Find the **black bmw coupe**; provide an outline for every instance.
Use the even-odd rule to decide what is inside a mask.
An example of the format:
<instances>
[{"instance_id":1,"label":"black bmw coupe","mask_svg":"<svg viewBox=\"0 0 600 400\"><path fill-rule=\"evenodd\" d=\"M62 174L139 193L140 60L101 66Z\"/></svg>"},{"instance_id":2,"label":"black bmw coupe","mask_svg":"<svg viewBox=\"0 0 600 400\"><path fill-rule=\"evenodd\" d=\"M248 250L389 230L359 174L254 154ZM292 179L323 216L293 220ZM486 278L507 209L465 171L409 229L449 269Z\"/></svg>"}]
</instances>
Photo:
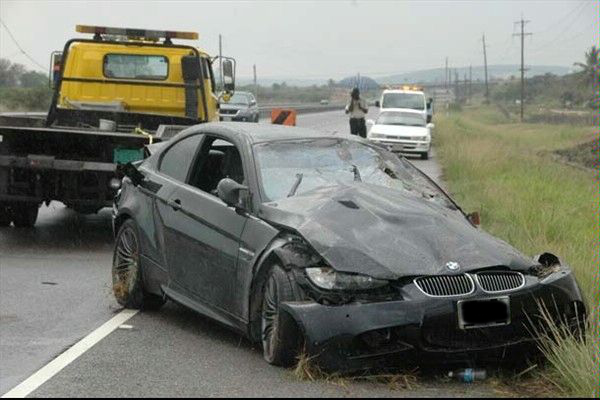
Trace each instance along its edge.
<instances>
[{"instance_id":1,"label":"black bmw coupe","mask_svg":"<svg viewBox=\"0 0 600 400\"><path fill-rule=\"evenodd\" d=\"M116 238L113 266L113 289L119 303L128 308L155 309L171 299L234 329L261 345L267 362L285 367L292 364L301 348L327 368L349 370L401 363L413 356L422 361L476 362L481 359L521 356L535 347L540 303L546 304L558 322L577 326L585 311L580 291L569 267L549 252L532 259L478 228L473 220L444 191L408 161L362 139L289 127L235 123L211 123L192 127L162 145L142 163L123 167L125 178L115 201L113 218Z\"/></svg>"}]
</instances>

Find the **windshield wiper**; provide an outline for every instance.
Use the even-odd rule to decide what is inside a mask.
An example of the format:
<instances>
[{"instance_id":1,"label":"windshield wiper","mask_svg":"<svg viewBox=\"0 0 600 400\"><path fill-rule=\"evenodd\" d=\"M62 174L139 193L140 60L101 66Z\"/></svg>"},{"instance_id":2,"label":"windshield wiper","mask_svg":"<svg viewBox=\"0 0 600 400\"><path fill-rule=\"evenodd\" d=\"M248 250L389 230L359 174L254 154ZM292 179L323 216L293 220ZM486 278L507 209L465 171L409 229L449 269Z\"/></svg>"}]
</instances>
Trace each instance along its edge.
<instances>
[{"instance_id":1,"label":"windshield wiper","mask_svg":"<svg viewBox=\"0 0 600 400\"><path fill-rule=\"evenodd\" d=\"M291 197L294 196L297 190L303 179L303 175L302 173L298 173L297 175L296 173L296 179L290 191L287 196L287 197Z\"/></svg>"},{"instance_id":2,"label":"windshield wiper","mask_svg":"<svg viewBox=\"0 0 600 400\"><path fill-rule=\"evenodd\" d=\"M354 181L362 182L362 180L359 169L358 168L356 165L352 164L351 167L351 172L353 172L354 176Z\"/></svg>"}]
</instances>

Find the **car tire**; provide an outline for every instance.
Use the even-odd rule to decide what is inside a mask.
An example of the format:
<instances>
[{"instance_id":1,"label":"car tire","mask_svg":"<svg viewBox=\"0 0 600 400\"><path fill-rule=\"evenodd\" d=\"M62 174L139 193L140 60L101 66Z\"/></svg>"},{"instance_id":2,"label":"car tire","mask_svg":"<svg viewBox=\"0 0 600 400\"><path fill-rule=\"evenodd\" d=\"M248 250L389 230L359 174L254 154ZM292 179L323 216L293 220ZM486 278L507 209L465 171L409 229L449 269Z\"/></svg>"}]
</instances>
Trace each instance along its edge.
<instances>
[{"instance_id":1,"label":"car tire","mask_svg":"<svg viewBox=\"0 0 600 400\"><path fill-rule=\"evenodd\" d=\"M113 293L117 302L125 308L151 310L159 309L165 303L165 299L161 296L149 293L145 289L143 283L143 275L140 260L140 250L138 229L136 224L131 218L122 224L116 238L113 259L112 273L113 285Z\"/></svg>"},{"instance_id":2,"label":"car tire","mask_svg":"<svg viewBox=\"0 0 600 400\"><path fill-rule=\"evenodd\" d=\"M255 123L258 123L260 118L259 114L257 113L254 120Z\"/></svg>"},{"instance_id":3,"label":"car tire","mask_svg":"<svg viewBox=\"0 0 600 400\"><path fill-rule=\"evenodd\" d=\"M422 160L428 160L429 158L429 152L422 152L420 156Z\"/></svg>"},{"instance_id":4,"label":"car tire","mask_svg":"<svg viewBox=\"0 0 600 400\"><path fill-rule=\"evenodd\" d=\"M10 210L6 204L0 203L0 227L8 227L11 223L12 219Z\"/></svg>"},{"instance_id":5,"label":"car tire","mask_svg":"<svg viewBox=\"0 0 600 400\"><path fill-rule=\"evenodd\" d=\"M291 301L296 300L290 278L286 272L279 266L275 265L271 270L263 289L263 301L261 313L261 337L264 359L270 364L283 367L289 367L295 364L300 348L301 342L300 333L295 324L282 324L282 315L280 311L280 306L282 302Z\"/></svg>"},{"instance_id":6,"label":"car tire","mask_svg":"<svg viewBox=\"0 0 600 400\"><path fill-rule=\"evenodd\" d=\"M15 227L24 228L30 228L34 226L38 216L39 209L39 205L36 203L17 203L10 206L11 212L10 212L12 221Z\"/></svg>"}]
</instances>

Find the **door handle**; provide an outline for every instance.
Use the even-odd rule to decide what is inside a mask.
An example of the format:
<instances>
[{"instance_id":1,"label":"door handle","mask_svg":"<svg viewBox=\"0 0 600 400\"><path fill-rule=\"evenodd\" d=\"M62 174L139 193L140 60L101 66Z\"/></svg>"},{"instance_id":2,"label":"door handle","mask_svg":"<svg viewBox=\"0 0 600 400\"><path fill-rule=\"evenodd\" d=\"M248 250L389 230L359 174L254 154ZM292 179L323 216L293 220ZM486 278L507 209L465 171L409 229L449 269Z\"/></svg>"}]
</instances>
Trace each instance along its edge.
<instances>
[{"instance_id":1,"label":"door handle","mask_svg":"<svg viewBox=\"0 0 600 400\"><path fill-rule=\"evenodd\" d=\"M175 211L179 211L182 207L181 202L179 199L175 199L175 200L169 202L170 207Z\"/></svg>"}]
</instances>

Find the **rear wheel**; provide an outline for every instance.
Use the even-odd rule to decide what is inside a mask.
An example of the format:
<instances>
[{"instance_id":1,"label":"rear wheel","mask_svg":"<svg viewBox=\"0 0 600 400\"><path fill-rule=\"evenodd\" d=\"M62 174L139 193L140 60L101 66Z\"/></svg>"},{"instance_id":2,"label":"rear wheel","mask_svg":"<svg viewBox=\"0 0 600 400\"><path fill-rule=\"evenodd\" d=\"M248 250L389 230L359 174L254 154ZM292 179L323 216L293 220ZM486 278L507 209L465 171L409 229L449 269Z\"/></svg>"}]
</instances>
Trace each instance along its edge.
<instances>
[{"instance_id":1,"label":"rear wheel","mask_svg":"<svg viewBox=\"0 0 600 400\"><path fill-rule=\"evenodd\" d=\"M295 324L283 324L280 309L281 302L291 301L295 300L291 283L285 271L280 267L276 265L273 268L263 290L263 302L261 318L261 336L263 348L263 356L268 363L279 366L288 367L293 365L299 352L301 341L300 335Z\"/></svg>"},{"instance_id":2,"label":"rear wheel","mask_svg":"<svg viewBox=\"0 0 600 400\"><path fill-rule=\"evenodd\" d=\"M2 203L0 203L0 227L6 227L10 225L11 221L12 220L10 211L6 204Z\"/></svg>"},{"instance_id":3,"label":"rear wheel","mask_svg":"<svg viewBox=\"0 0 600 400\"><path fill-rule=\"evenodd\" d=\"M36 203L16 203L11 206L11 216L15 227L24 227L29 228L34 226L38 216L39 209L39 205Z\"/></svg>"},{"instance_id":4,"label":"rear wheel","mask_svg":"<svg viewBox=\"0 0 600 400\"><path fill-rule=\"evenodd\" d=\"M160 296L146 292L143 286L142 272L140 261L140 254L139 237L137 227L134 221L130 219L123 223L117 235L113 259L112 275L113 279L113 293L118 303L127 308L140 309L159 309L166 301Z\"/></svg>"}]
</instances>

